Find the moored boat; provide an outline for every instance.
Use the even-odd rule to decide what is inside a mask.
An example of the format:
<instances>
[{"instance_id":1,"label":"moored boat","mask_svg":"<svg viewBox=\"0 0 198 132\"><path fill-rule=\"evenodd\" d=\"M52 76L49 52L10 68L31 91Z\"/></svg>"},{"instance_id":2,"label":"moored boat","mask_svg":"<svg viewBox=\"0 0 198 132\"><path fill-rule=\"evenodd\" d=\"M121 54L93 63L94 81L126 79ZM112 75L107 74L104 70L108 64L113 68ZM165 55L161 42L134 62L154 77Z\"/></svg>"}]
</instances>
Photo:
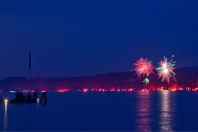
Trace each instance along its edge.
<instances>
[{"instance_id":1,"label":"moored boat","mask_svg":"<svg viewBox=\"0 0 198 132\"><path fill-rule=\"evenodd\" d=\"M15 99L6 99L8 98L4 99L2 99L1 98L0 103L40 103L47 104L47 97L46 92L42 92L42 94L41 99L37 98L37 94L35 91L32 96L30 93L26 96L22 94L24 93L20 92L16 92L15 95L16 96Z\"/></svg>"},{"instance_id":2,"label":"moored boat","mask_svg":"<svg viewBox=\"0 0 198 132\"><path fill-rule=\"evenodd\" d=\"M20 92L16 92L15 95L15 99L6 99L8 98L4 99L1 99L0 102L3 103L38 103L39 99L37 99L37 94L38 93L34 92L32 97L30 93L26 96L22 94L24 93Z\"/></svg>"}]
</instances>

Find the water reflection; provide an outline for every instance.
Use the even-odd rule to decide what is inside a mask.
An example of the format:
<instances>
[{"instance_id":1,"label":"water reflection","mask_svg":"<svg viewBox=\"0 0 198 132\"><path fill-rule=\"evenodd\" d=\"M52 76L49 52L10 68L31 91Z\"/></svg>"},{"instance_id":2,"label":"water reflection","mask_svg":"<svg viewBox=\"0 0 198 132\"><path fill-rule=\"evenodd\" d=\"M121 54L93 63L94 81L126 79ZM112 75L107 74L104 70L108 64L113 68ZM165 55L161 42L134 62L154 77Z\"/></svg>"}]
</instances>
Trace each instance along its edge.
<instances>
[{"instance_id":1,"label":"water reflection","mask_svg":"<svg viewBox=\"0 0 198 132\"><path fill-rule=\"evenodd\" d=\"M8 126L7 117L7 105L9 104L5 103L4 102L5 109L4 110L4 114L3 127L4 131L6 131Z\"/></svg>"},{"instance_id":2,"label":"water reflection","mask_svg":"<svg viewBox=\"0 0 198 132\"><path fill-rule=\"evenodd\" d=\"M159 123L159 127L160 131L173 131L173 124L174 124L173 120L175 115L174 116L175 110L175 103L174 94L176 93L169 91L165 91L161 92L161 101L159 102L160 104L160 108L159 119L160 119Z\"/></svg>"},{"instance_id":3,"label":"water reflection","mask_svg":"<svg viewBox=\"0 0 198 132\"><path fill-rule=\"evenodd\" d=\"M135 126L137 131L151 131L151 125L150 125L152 121L151 114L151 104L152 104L150 99L149 98L149 92L147 91L141 91L137 93L139 94L138 95L137 98L138 96L136 111L136 126Z\"/></svg>"},{"instance_id":4,"label":"water reflection","mask_svg":"<svg viewBox=\"0 0 198 132\"><path fill-rule=\"evenodd\" d=\"M139 91L137 97L136 116L136 124L135 129L138 131L172 131L174 130L176 106L175 97L175 92L164 90L165 91L155 92L143 91Z\"/></svg>"}]
</instances>

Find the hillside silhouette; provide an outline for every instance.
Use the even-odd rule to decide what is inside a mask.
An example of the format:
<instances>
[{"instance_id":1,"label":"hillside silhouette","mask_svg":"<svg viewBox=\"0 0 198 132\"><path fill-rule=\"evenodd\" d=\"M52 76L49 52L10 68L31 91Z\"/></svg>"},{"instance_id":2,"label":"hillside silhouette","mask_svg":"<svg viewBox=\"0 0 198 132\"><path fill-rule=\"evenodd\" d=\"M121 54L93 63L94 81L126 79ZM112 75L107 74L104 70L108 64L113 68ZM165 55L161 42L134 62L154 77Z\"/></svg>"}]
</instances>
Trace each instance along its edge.
<instances>
[{"instance_id":1,"label":"hillside silhouette","mask_svg":"<svg viewBox=\"0 0 198 132\"><path fill-rule=\"evenodd\" d=\"M172 87L177 87L177 88L181 87L183 88L188 87L193 88L198 87L198 67L183 67L179 68L175 68L176 77L175 75L175 81L172 77L169 84L166 82L162 82L162 79L158 77L156 70L155 73L150 75L148 77L150 81L147 85L142 81L147 77L142 77L138 78L134 71L126 72L121 72L102 74L97 75L93 76L77 77L57 78L49 77L37 77L31 80L24 77L13 77L5 78L4 80L0 80L0 90L2 91L19 90L31 90L31 84L33 90L41 91L42 90L46 90L51 91L60 89L77 90L81 90L85 88L90 89L100 89L100 88L108 90L113 89L111 88L118 89L127 89L132 88L136 90L139 90L145 88L145 87L152 90L163 87L165 88Z\"/></svg>"}]
</instances>

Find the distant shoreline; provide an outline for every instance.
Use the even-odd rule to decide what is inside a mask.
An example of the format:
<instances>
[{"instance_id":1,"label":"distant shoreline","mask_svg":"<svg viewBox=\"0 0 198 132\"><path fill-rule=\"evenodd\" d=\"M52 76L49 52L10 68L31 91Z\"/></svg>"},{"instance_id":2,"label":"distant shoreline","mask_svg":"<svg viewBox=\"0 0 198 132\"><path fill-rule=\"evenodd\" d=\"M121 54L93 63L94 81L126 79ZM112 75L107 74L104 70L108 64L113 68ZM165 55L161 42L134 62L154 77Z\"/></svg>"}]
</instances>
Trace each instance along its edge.
<instances>
[{"instance_id":1,"label":"distant shoreline","mask_svg":"<svg viewBox=\"0 0 198 132\"><path fill-rule=\"evenodd\" d=\"M0 90L2 91L21 90L21 91L26 90L30 90L30 85L32 82L32 86L33 90L42 91L40 90L55 91L62 91L70 91L70 90L74 91L78 91L78 90L82 91L86 88L90 92L93 88L94 90L93 91L100 91L104 90L105 91L109 91L114 89L122 91L127 91L128 89L139 90L144 90L142 89L151 90L158 90L163 89L165 90L170 89L175 89L177 90L182 88L183 90L190 89L194 89L198 87L198 67L181 67L175 69L176 77L175 75L176 80L172 79L171 78L170 83L164 82L162 82L161 78L158 78L157 73L152 74L148 77L150 81L147 85L143 81L145 77L138 78L135 74L135 72L134 71L126 72L121 72L102 74L97 75L93 76L77 77L57 78L49 77L38 77L34 78L31 80L24 77L10 77L3 79L5 80L0 80Z\"/></svg>"}]
</instances>

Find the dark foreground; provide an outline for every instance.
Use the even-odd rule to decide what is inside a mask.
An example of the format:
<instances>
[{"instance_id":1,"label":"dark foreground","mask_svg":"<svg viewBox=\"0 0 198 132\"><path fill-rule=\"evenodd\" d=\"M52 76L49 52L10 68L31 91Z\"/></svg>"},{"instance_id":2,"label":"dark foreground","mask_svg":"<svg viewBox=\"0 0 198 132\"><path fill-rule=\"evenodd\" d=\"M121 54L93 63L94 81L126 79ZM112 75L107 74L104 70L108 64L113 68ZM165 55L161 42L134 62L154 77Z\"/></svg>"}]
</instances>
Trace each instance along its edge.
<instances>
[{"instance_id":1,"label":"dark foreground","mask_svg":"<svg viewBox=\"0 0 198 132\"><path fill-rule=\"evenodd\" d=\"M61 131L69 131L73 130L78 131L98 130L103 131L114 131L118 130L123 131L190 131L198 131L198 127L197 123L198 119L198 92L176 91L178 92L168 91L135 91L131 92L91 92L83 93L79 92L57 93L48 93L48 105L36 104L0 104L0 115L1 119L0 130L27 131L34 131L38 130L42 131L53 131L57 130ZM6 97L10 96L7 92Z\"/></svg>"}]
</instances>

